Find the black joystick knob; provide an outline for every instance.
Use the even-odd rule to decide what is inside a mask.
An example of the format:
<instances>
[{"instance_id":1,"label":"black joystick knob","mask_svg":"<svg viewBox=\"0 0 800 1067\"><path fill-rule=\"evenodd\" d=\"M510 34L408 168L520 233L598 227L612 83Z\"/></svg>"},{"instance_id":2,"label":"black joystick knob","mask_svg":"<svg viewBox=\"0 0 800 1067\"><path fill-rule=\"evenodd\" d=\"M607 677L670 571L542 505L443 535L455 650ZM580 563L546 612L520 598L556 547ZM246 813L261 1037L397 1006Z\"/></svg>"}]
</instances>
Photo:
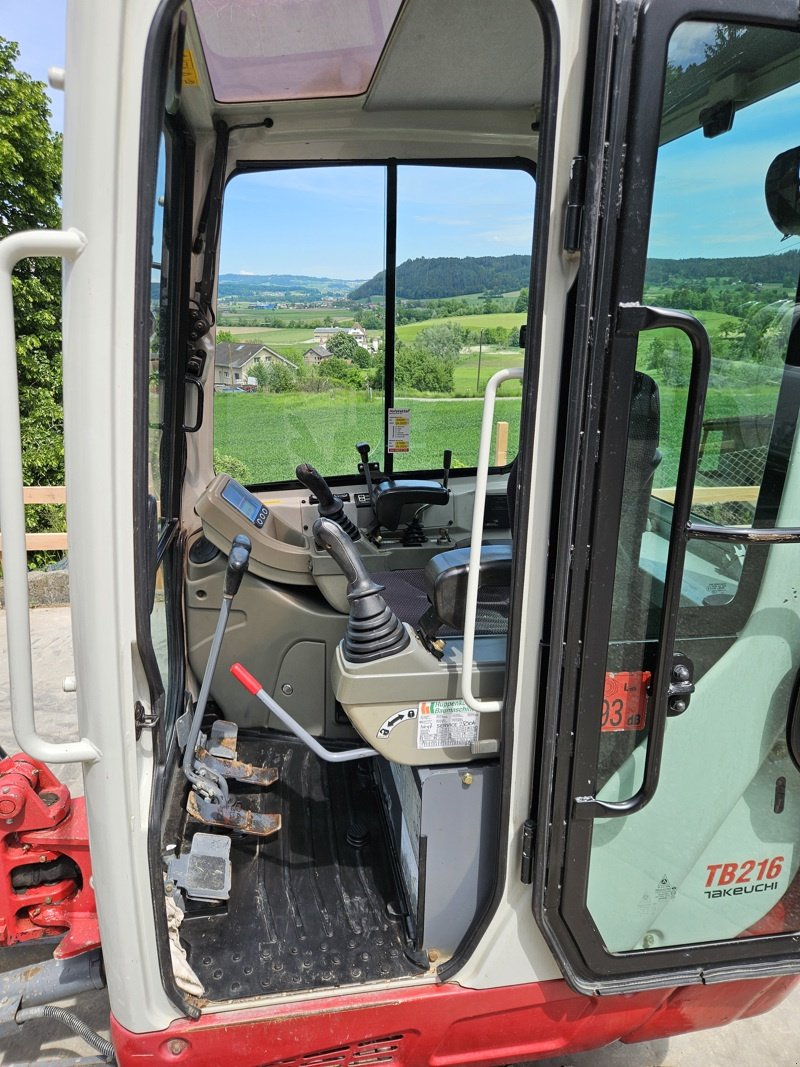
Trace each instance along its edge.
<instances>
[{"instance_id":1,"label":"black joystick knob","mask_svg":"<svg viewBox=\"0 0 800 1067\"><path fill-rule=\"evenodd\" d=\"M344 530L352 541L359 540L361 535L358 529L345 513L342 499L333 494L325 479L314 467L306 463L302 463L296 467L296 477L317 499L318 512L321 517L329 518Z\"/></svg>"},{"instance_id":2,"label":"black joystick knob","mask_svg":"<svg viewBox=\"0 0 800 1067\"><path fill-rule=\"evenodd\" d=\"M369 460L370 448L369 444L365 442L361 442L356 445L356 449L359 454L368 492L371 500L373 496L373 487Z\"/></svg>"},{"instance_id":3,"label":"black joystick knob","mask_svg":"<svg viewBox=\"0 0 800 1067\"><path fill-rule=\"evenodd\" d=\"M235 597L245 573L248 569L252 547L250 539L245 534L239 534L233 540L228 556L224 584L224 598L231 600Z\"/></svg>"},{"instance_id":4,"label":"black joystick knob","mask_svg":"<svg viewBox=\"0 0 800 1067\"><path fill-rule=\"evenodd\" d=\"M394 655L407 647L410 642L410 635L381 595L383 587L370 578L360 557L339 526L329 519L319 518L314 522L313 535L318 546L328 551L344 573L348 581L347 596L350 606L348 624L343 644L345 658L351 662L366 662Z\"/></svg>"}]
</instances>

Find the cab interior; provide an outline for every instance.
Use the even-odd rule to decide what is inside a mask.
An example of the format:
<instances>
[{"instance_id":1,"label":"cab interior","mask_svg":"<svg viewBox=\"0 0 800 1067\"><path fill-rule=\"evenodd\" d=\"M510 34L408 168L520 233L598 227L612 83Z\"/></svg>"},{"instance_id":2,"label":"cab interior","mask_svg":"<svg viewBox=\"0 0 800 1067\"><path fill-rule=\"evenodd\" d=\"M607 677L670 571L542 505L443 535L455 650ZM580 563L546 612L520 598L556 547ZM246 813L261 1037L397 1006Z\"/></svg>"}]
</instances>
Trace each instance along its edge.
<instances>
[{"instance_id":1,"label":"cab interior","mask_svg":"<svg viewBox=\"0 0 800 1067\"><path fill-rule=\"evenodd\" d=\"M436 976L486 914L496 885L505 746L503 711L519 478L515 459L526 421L524 333L536 218L537 158L549 45L541 16L531 0L503 0L501 13L476 0L452 5L396 0L266 5L194 0L177 5L152 39L161 49L164 95L154 186L150 285L149 478L161 576L150 613L155 646L183 640L188 660L182 700L164 688L164 767L152 836L155 909L173 954L163 969L177 996L220 1001ZM475 251L513 240L519 285L497 279L495 298L511 287L526 294L498 344L482 331L471 339L476 382L441 395L414 376L402 266L419 234L435 230L434 212L450 212L443 225L475 231ZM257 355L271 386L259 387L246 329L234 322L283 311L280 298L240 296L253 262L271 276L299 274L292 246L304 243L315 284L331 272L326 241L370 247L348 277L376 284L347 322L368 316L361 377L358 357L331 383L313 363L317 327L303 325L337 311L342 293L294 303L309 352L267 344ZM482 580L474 611L470 685L478 711L463 700L462 677L469 551L475 542ZM475 513L478 453L487 379L509 364L489 427L479 510ZM169 597L179 602L181 638L169 633ZM329 207L310 229L303 220L321 198ZM441 250L423 236L420 259ZM291 376L284 395L276 385L278 371ZM292 238L278 236L291 213Z\"/></svg>"}]
</instances>

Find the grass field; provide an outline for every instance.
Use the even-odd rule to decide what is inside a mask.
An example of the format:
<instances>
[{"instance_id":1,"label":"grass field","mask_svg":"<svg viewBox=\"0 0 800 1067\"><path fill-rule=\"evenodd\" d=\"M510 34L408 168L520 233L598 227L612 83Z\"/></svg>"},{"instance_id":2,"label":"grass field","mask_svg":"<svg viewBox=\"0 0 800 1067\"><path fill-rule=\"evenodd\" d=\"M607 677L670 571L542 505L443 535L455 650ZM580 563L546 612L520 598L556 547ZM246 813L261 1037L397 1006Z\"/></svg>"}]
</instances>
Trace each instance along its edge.
<instances>
[{"instance_id":1,"label":"grass field","mask_svg":"<svg viewBox=\"0 0 800 1067\"><path fill-rule=\"evenodd\" d=\"M313 328L305 329L292 329L260 327L224 327L238 342L253 343L261 343L271 346L304 344L313 345L314 341Z\"/></svg>"},{"instance_id":2,"label":"grass field","mask_svg":"<svg viewBox=\"0 0 800 1067\"><path fill-rule=\"evenodd\" d=\"M430 319L415 323L397 326L396 333L398 339L409 342L414 340L420 331L434 326L455 323L476 333L483 329L494 329L501 328L509 331L512 327L519 328L526 320L526 315L522 313L508 312L502 313L454 316L447 318Z\"/></svg>"},{"instance_id":3,"label":"grass field","mask_svg":"<svg viewBox=\"0 0 800 1067\"><path fill-rule=\"evenodd\" d=\"M248 481L256 483L291 479L298 462L309 461L325 475L354 473L358 459L354 444L365 439L380 453L383 433L383 398L377 394L369 401L364 393L338 392L322 394L216 394L214 405L214 446L222 453L236 457L248 467ZM403 404L411 409L411 453L397 458L397 470L440 468L445 448L453 449L453 466L475 466L483 404L474 400L415 399ZM509 443L515 445L519 432L520 400L513 398L499 398L496 409L497 419L509 422Z\"/></svg>"}]
</instances>

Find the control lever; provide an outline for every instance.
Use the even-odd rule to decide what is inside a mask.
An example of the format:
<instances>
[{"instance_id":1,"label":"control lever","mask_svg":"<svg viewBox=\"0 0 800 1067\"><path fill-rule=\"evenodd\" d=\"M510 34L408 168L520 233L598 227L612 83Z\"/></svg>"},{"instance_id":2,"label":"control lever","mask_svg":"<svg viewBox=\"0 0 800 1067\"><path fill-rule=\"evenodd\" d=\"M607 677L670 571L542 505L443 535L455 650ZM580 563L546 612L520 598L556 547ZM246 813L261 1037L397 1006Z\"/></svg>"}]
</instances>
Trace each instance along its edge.
<instances>
[{"instance_id":1,"label":"control lever","mask_svg":"<svg viewBox=\"0 0 800 1067\"><path fill-rule=\"evenodd\" d=\"M325 479L314 467L307 463L300 463L296 469L296 477L317 499L318 512L321 517L329 518L343 529L353 541L359 540L361 536L358 529L345 513L343 502L339 496L333 494Z\"/></svg>"},{"instance_id":2,"label":"control lever","mask_svg":"<svg viewBox=\"0 0 800 1067\"><path fill-rule=\"evenodd\" d=\"M448 487L450 472L452 461L452 450L446 449L443 455L443 474L442 485L446 490Z\"/></svg>"},{"instance_id":3,"label":"control lever","mask_svg":"<svg viewBox=\"0 0 800 1067\"><path fill-rule=\"evenodd\" d=\"M325 518L318 518L313 525L313 534L316 544L331 555L345 575L348 582L347 593L350 609L347 628L343 642L343 652L346 659L355 663L372 661L396 654L406 648L410 642L410 634L387 604L381 594L384 587L371 580L357 551L336 524Z\"/></svg>"},{"instance_id":4,"label":"control lever","mask_svg":"<svg viewBox=\"0 0 800 1067\"><path fill-rule=\"evenodd\" d=\"M373 486L369 461L370 448L369 444L365 442L361 442L355 446L361 458L363 471L365 478L368 493L371 501L373 498Z\"/></svg>"},{"instance_id":5,"label":"control lever","mask_svg":"<svg viewBox=\"0 0 800 1067\"><path fill-rule=\"evenodd\" d=\"M185 746L182 763L183 772L192 785L187 807L192 816L205 823L264 836L280 829L280 817L254 812L232 804L226 777L249 781L255 785L270 785L278 778L271 768L253 768L234 759L226 760L216 759L198 748L202 723L233 600L248 569L252 546L249 538L242 533L234 538L229 551L224 581L222 604ZM235 732L235 724L227 725Z\"/></svg>"}]
</instances>

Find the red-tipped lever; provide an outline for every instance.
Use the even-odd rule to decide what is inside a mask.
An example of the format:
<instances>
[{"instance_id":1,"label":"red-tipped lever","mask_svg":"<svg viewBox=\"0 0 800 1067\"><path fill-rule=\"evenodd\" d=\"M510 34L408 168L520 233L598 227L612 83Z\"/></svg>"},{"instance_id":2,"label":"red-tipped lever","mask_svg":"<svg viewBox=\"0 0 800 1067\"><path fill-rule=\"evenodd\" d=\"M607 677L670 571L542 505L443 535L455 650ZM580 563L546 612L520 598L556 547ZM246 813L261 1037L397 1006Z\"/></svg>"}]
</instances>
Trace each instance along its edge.
<instances>
[{"instance_id":1,"label":"red-tipped lever","mask_svg":"<svg viewBox=\"0 0 800 1067\"><path fill-rule=\"evenodd\" d=\"M261 684L242 664L237 662L230 667L231 674L293 733L324 761L337 763L375 756L379 754L372 748L361 748L331 752L326 749L265 691Z\"/></svg>"},{"instance_id":2,"label":"red-tipped lever","mask_svg":"<svg viewBox=\"0 0 800 1067\"><path fill-rule=\"evenodd\" d=\"M230 669L231 674L251 693L255 696L263 687L261 684L242 664L237 662L232 665Z\"/></svg>"}]
</instances>

